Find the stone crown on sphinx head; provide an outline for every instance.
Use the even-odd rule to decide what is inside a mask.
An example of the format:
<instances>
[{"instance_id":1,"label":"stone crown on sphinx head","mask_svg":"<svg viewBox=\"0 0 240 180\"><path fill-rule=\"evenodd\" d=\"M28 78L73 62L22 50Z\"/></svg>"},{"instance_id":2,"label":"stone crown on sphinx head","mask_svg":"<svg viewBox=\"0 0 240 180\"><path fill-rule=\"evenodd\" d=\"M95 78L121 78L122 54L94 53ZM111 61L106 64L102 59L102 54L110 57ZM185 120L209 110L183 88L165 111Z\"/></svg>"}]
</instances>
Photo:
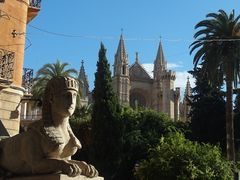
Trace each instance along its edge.
<instances>
[{"instance_id":1,"label":"stone crown on sphinx head","mask_svg":"<svg viewBox=\"0 0 240 180\"><path fill-rule=\"evenodd\" d=\"M64 89L69 89L73 90L78 91L79 85L77 81L78 80L73 79L75 78L65 77L65 85Z\"/></svg>"}]
</instances>

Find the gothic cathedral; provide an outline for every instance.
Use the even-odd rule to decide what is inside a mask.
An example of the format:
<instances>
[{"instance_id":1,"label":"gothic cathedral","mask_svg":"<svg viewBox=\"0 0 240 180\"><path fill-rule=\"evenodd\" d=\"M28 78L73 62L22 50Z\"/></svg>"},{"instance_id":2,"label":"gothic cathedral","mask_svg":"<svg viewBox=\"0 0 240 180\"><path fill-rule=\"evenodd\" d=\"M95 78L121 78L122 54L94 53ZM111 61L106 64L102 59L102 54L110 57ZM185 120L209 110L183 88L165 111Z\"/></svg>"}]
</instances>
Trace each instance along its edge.
<instances>
[{"instance_id":1,"label":"gothic cathedral","mask_svg":"<svg viewBox=\"0 0 240 180\"><path fill-rule=\"evenodd\" d=\"M167 69L167 62L165 61L161 42L160 41L159 45L156 58L154 64L153 78L151 77L139 62L138 58L138 54L136 52L136 57L134 65L129 66L128 60L128 56L125 48L123 36L121 35L117 51L115 55L114 67L113 74L113 87L118 97L121 104L129 105L134 108L138 107L144 107L153 109L159 112L163 112L169 115L172 119L177 120L179 119L179 110L180 88L174 89L174 82L176 78L176 74L172 71Z\"/></svg>"},{"instance_id":2,"label":"gothic cathedral","mask_svg":"<svg viewBox=\"0 0 240 180\"><path fill-rule=\"evenodd\" d=\"M136 58L134 64L130 66L128 60L128 56L125 48L123 36L121 35L117 51L115 55L114 67L113 72L113 88L119 99L120 104L129 105L134 108L140 107L144 107L153 109L159 112L163 112L170 116L174 120L179 120L179 110L180 92L180 88L174 88L174 84L176 77L175 72L167 69L167 63L164 58L163 49L160 41L159 45L156 58L154 64L153 77L151 77L140 63L139 64L138 53L136 53ZM91 97L87 95L88 89L88 83L85 74L84 68L82 62L82 66L80 70L79 79L83 86L80 88L83 90L82 103L86 105L87 102L90 101Z\"/></svg>"}]
</instances>

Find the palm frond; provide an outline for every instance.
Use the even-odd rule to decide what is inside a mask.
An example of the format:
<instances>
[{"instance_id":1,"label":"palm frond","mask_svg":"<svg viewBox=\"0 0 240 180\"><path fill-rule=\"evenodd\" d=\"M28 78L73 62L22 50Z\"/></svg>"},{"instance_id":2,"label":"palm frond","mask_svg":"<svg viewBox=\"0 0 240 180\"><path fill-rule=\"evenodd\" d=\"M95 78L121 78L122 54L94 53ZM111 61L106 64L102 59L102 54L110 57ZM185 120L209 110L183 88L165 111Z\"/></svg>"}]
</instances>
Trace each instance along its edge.
<instances>
[{"instance_id":1,"label":"palm frond","mask_svg":"<svg viewBox=\"0 0 240 180\"><path fill-rule=\"evenodd\" d=\"M36 76L34 79L34 84L32 89L32 93L35 98L37 98L41 99L43 96L44 90L48 81L53 77L58 76L68 76L75 77L73 76L78 74L77 70L73 69L74 68L67 69L68 63L61 63L60 59L55 62L57 63L49 63L45 64L44 66L37 71Z\"/></svg>"}]
</instances>

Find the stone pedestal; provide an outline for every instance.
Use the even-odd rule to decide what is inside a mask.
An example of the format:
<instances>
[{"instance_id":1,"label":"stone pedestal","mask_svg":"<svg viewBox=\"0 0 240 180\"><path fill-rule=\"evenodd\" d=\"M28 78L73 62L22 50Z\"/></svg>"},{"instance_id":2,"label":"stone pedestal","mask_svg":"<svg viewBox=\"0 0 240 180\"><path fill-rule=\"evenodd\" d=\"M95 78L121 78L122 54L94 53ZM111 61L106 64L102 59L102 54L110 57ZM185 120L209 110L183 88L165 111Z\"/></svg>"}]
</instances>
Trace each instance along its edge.
<instances>
[{"instance_id":1,"label":"stone pedestal","mask_svg":"<svg viewBox=\"0 0 240 180\"><path fill-rule=\"evenodd\" d=\"M29 180L105 180L103 179L105 178L101 177L88 178L84 176L70 177L66 175L62 174L45 174L47 175L43 175L27 176L22 176L9 178L3 179L5 178L0 178L0 180Z\"/></svg>"},{"instance_id":2,"label":"stone pedestal","mask_svg":"<svg viewBox=\"0 0 240 180\"><path fill-rule=\"evenodd\" d=\"M4 127L7 131L10 136L13 136L19 133L20 121L20 102L21 98L23 95L23 89L20 87L11 86L8 88L6 88L0 91L0 120L1 120ZM1 84L0 86L1 88Z\"/></svg>"}]
</instances>

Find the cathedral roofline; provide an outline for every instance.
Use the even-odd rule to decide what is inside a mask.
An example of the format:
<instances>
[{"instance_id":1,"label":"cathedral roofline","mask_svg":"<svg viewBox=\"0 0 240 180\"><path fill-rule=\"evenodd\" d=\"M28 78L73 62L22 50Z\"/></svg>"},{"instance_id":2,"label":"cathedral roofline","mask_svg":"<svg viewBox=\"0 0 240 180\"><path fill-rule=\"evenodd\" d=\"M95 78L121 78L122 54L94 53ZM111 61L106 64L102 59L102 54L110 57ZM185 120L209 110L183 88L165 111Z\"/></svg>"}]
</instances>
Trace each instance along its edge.
<instances>
[{"instance_id":1,"label":"cathedral roofline","mask_svg":"<svg viewBox=\"0 0 240 180\"><path fill-rule=\"evenodd\" d=\"M138 52L136 52L136 56L134 64L133 64L130 66L129 71L131 72L134 67L135 66L139 66L144 72L148 77L149 79L153 79L142 65L140 64L139 59Z\"/></svg>"}]
</instances>

